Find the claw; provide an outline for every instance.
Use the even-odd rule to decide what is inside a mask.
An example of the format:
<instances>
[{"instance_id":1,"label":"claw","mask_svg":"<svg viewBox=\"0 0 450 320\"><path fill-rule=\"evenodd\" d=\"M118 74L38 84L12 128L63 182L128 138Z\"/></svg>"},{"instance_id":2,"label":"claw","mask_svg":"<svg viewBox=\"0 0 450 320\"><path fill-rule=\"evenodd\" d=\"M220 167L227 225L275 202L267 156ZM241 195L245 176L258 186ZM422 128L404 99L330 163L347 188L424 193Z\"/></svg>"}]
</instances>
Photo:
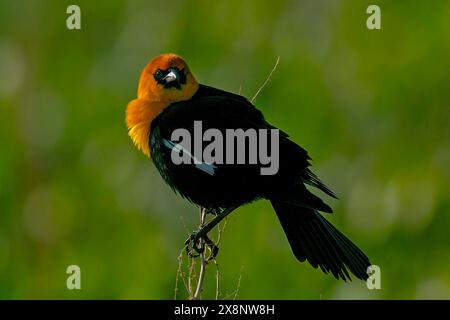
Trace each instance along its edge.
<instances>
[{"instance_id":1,"label":"claw","mask_svg":"<svg viewBox=\"0 0 450 320\"><path fill-rule=\"evenodd\" d=\"M207 259L208 261L214 259L218 253L219 249L211 239L206 235L201 235L201 229L193 232L185 242L186 253L190 257L197 257L204 252L205 248L205 243L209 247L211 251L211 255ZM191 251L191 245L193 250L197 252L197 255ZM199 240L203 239L204 243Z\"/></svg>"},{"instance_id":2,"label":"claw","mask_svg":"<svg viewBox=\"0 0 450 320\"><path fill-rule=\"evenodd\" d=\"M192 234L184 243L187 256L193 258L195 258L199 256L199 254L194 254L191 250L190 248L192 240Z\"/></svg>"},{"instance_id":3,"label":"claw","mask_svg":"<svg viewBox=\"0 0 450 320\"><path fill-rule=\"evenodd\" d=\"M189 257L198 257L199 255L200 254L204 252L204 246L202 242L199 240L203 237L199 236L199 231L194 231L185 242L186 251ZM197 254L192 253L191 248L190 250L191 245L193 250L197 252Z\"/></svg>"},{"instance_id":4,"label":"claw","mask_svg":"<svg viewBox=\"0 0 450 320\"><path fill-rule=\"evenodd\" d=\"M208 238L210 237L204 236L205 243L207 244L211 251L211 255L209 256L207 260L209 261L214 259L217 255L219 250L219 248L213 241Z\"/></svg>"}]
</instances>

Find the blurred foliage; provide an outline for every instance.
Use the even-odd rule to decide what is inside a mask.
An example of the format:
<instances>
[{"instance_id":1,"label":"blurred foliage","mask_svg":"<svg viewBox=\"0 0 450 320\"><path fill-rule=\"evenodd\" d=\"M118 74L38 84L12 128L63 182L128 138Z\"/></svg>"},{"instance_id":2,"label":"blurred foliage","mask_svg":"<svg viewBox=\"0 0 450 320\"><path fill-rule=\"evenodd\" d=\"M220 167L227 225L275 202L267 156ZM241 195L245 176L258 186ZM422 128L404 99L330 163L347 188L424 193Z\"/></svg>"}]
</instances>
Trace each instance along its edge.
<instances>
[{"instance_id":1,"label":"blurred foliage","mask_svg":"<svg viewBox=\"0 0 450 320\"><path fill-rule=\"evenodd\" d=\"M327 217L365 250L382 272L382 290L369 291L362 281L346 284L295 260L279 224L268 202L262 201L241 208L228 219L218 258L221 271L221 298L234 291L241 276L239 298L312 299L355 298L359 299L450 298L450 244L448 234L450 202L450 1L377 1L382 11L382 30L372 32L366 28L366 7L374 1L249 1L241 0L219 1L76 1L81 8L82 30L72 32L66 28L66 7L75 1L7 1L0 4L0 298L173 298L178 256L185 238L198 224L197 209L172 193L159 176L152 164L134 148L125 130L124 112L127 102L135 97L139 72L154 55L172 51L185 57L200 82L252 97L267 76L279 55L281 61L269 84L255 101L268 120L286 131L314 157L314 171L339 194L341 201L326 200L335 208L335 214ZM77 263L82 270L82 291L66 289L66 266ZM215 268L208 269L205 297L214 298Z\"/></svg>"}]
</instances>

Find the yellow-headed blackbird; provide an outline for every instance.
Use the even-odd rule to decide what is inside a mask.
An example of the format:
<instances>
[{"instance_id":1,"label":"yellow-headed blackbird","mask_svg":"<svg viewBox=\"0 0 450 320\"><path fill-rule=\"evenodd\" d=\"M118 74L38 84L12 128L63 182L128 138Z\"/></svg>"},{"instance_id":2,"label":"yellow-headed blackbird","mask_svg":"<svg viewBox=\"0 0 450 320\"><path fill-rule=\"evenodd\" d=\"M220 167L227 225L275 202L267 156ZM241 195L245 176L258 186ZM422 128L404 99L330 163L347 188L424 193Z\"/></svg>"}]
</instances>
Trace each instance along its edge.
<instances>
[{"instance_id":1,"label":"yellow-headed blackbird","mask_svg":"<svg viewBox=\"0 0 450 320\"><path fill-rule=\"evenodd\" d=\"M330 272L337 278L350 279L347 268L359 279L368 279L367 270L370 263L366 255L354 244L323 217L319 211L332 213L332 209L319 198L308 191L304 184L314 186L330 196L336 198L335 194L321 182L315 174L310 171L310 158L305 150L289 139L287 134L279 130L278 139L278 169L275 174L263 175L260 170L263 164L259 163L227 163L218 161L214 163L203 162L195 159L190 163L174 163L172 156L174 151L186 157L195 158L195 154L178 146L172 139L174 131L181 128L195 136L195 122L201 121L203 131L213 129L225 136L228 129L256 130L254 131L277 129L265 120L261 112L242 96L204 85L198 83L185 62L180 56L173 54L165 54L156 57L150 61L141 74L136 98L129 103L126 110L126 122L132 142L146 155L151 157L158 171L169 186L186 199L217 214L215 218L191 236L190 240L195 243L201 239L210 243L207 234L217 223L237 207L258 199L269 199L279 219L296 258L300 261L307 260L315 268L320 267L324 273ZM231 152L224 147L223 153ZM246 144L247 149L251 146Z\"/></svg>"}]
</instances>

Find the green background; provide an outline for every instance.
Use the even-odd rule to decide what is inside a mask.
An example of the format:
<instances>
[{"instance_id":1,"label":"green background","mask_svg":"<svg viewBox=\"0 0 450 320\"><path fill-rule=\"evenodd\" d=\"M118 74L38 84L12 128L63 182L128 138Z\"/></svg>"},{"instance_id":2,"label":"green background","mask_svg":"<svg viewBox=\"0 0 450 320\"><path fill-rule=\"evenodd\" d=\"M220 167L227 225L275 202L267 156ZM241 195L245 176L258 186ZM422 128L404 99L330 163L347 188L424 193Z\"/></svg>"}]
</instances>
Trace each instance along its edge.
<instances>
[{"instance_id":1,"label":"green background","mask_svg":"<svg viewBox=\"0 0 450 320\"><path fill-rule=\"evenodd\" d=\"M183 1L0 1L0 298L68 298L173 299L178 257L185 237L198 225L197 209L172 193L151 164L131 143L124 122L125 107L135 96L140 71L153 56L166 52L182 54L200 82L252 97L267 77L279 55L281 59L269 85L264 88L255 102L269 121L283 129L314 158L314 171L341 197L338 202L325 197L336 211L329 219L362 248L381 269L382 289L369 291L364 282L343 283L294 259L280 225L268 202L262 201L241 208L228 219L220 247L220 298L230 298L239 285L238 298L311 299L357 299L450 298L450 170L450 1L376 1L381 8L382 30L366 29L366 7L375 1ZM72 264L81 266L81 291L66 289L66 267ZM66 29L67 5L78 4L81 8L81 30ZM203 298L215 298L215 266L209 266ZM182 284L178 298L187 297Z\"/></svg>"}]
</instances>

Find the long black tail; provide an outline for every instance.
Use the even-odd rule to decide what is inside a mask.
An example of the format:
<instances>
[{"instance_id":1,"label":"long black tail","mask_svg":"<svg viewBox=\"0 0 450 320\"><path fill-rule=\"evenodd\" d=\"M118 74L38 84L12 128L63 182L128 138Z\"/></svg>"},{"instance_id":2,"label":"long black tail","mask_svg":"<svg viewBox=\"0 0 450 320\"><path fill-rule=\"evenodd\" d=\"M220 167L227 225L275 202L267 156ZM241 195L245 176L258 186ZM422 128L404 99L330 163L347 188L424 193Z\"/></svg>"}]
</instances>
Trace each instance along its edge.
<instances>
[{"instance_id":1,"label":"long black tail","mask_svg":"<svg viewBox=\"0 0 450 320\"><path fill-rule=\"evenodd\" d=\"M297 259L302 262L306 260L315 268L320 267L324 273L331 272L337 279L342 278L344 281L351 280L347 268L358 278L364 280L368 279L367 268L370 264L368 257L354 244L321 215L317 210L302 207L277 201L272 201L272 205L277 214L283 228L286 234L293 252Z\"/></svg>"}]
</instances>

